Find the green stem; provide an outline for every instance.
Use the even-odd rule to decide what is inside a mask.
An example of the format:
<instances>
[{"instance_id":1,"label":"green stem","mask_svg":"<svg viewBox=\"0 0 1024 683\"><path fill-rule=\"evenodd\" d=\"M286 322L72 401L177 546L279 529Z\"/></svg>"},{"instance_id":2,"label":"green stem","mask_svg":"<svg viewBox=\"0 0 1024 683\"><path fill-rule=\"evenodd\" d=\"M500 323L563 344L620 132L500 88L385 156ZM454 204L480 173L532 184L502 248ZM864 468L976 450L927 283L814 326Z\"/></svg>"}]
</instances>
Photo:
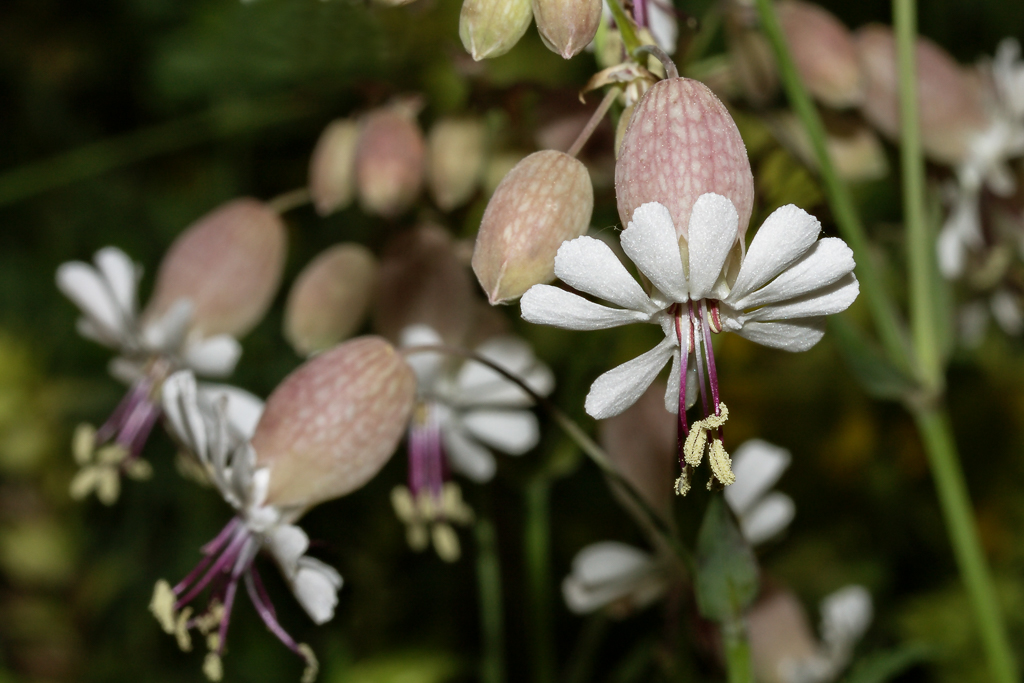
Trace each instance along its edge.
<instances>
[{"instance_id":1,"label":"green stem","mask_svg":"<svg viewBox=\"0 0 1024 683\"><path fill-rule=\"evenodd\" d=\"M592 673L594 661L598 653L599 648L609 628L609 620L602 610L587 617L579 634L575 648L566 667L563 679L566 683L584 683L595 679Z\"/></svg>"},{"instance_id":2,"label":"green stem","mask_svg":"<svg viewBox=\"0 0 1024 683\"><path fill-rule=\"evenodd\" d=\"M483 683L504 683L505 679L503 608L502 590L500 568L494 524L488 519L480 517L475 524L475 534L477 545L477 560L476 564L480 609L480 624L482 636L482 652L480 678Z\"/></svg>"},{"instance_id":3,"label":"green stem","mask_svg":"<svg viewBox=\"0 0 1024 683\"><path fill-rule=\"evenodd\" d=\"M550 592L550 518L549 509L550 481L545 478L535 478L527 487L525 493L526 518L524 539L529 601L532 672L531 680L537 683L552 683L556 680L555 669L556 664L553 643L553 617Z\"/></svg>"},{"instance_id":4,"label":"green stem","mask_svg":"<svg viewBox=\"0 0 1024 683\"><path fill-rule=\"evenodd\" d=\"M946 412L941 408L921 406L911 408L928 456L944 518L961 576L965 584L994 680L998 683L1015 683L1018 679L1015 662L1006 633L989 568L977 532L977 528L957 453L953 433Z\"/></svg>"},{"instance_id":5,"label":"green stem","mask_svg":"<svg viewBox=\"0 0 1024 683\"><path fill-rule=\"evenodd\" d=\"M619 0L608 0L608 5L622 37L625 48L628 55L632 55L635 49L642 45L634 29L635 25L633 21L625 12Z\"/></svg>"},{"instance_id":6,"label":"green stem","mask_svg":"<svg viewBox=\"0 0 1024 683\"><path fill-rule=\"evenodd\" d=\"M910 318L919 380L926 391L934 393L941 390L943 371L936 330L936 301L932 289L935 249L926 223L924 189L924 163L919 122L915 50L916 38L916 0L894 0L893 5L900 85L900 143L904 222L906 226L910 296Z\"/></svg>"},{"instance_id":7,"label":"green stem","mask_svg":"<svg viewBox=\"0 0 1024 683\"><path fill-rule=\"evenodd\" d=\"M176 151L203 143L296 120L308 114L308 110L289 102L271 101L267 102L245 102L219 106L197 115L145 128L90 144L49 158L27 164L0 174L0 206L9 205L76 182L162 154Z\"/></svg>"},{"instance_id":8,"label":"green stem","mask_svg":"<svg viewBox=\"0 0 1024 683\"><path fill-rule=\"evenodd\" d=\"M724 641L728 683L753 683L753 673L750 648L744 625L740 618L722 625L722 633Z\"/></svg>"},{"instance_id":9,"label":"green stem","mask_svg":"<svg viewBox=\"0 0 1024 683\"><path fill-rule=\"evenodd\" d=\"M795 112L803 123L811 142L819 167L826 195L840 233L854 252L858 277L883 345L894 362L904 370L912 369L908 345L894 305L888 294L876 269L870 252L868 240L848 190L840 179L827 149L825 129L817 110L799 76L780 26L771 0L756 0L763 29L773 48L785 91Z\"/></svg>"}]
</instances>

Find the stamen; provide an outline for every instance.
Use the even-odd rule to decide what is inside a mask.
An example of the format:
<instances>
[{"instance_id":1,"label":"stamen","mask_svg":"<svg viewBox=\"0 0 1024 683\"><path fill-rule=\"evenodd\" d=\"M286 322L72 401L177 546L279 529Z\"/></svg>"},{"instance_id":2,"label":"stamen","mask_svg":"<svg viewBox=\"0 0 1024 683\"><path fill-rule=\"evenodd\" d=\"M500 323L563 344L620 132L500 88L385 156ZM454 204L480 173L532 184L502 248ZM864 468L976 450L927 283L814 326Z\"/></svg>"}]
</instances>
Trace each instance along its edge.
<instances>
[{"instance_id":1,"label":"stamen","mask_svg":"<svg viewBox=\"0 0 1024 683\"><path fill-rule=\"evenodd\" d=\"M704 365L703 356L701 348L701 338L698 336L697 325L703 326L698 316L695 315L692 301L688 302L690 322L695 337L693 346L695 354L696 367L698 375L699 387L702 405L702 413L705 417L709 414L704 373Z\"/></svg>"},{"instance_id":2,"label":"stamen","mask_svg":"<svg viewBox=\"0 0 1024 683\"><path fill-rule=\"evenodd\" d=\"M247 591L258 613L266 626L284 645L303 658L306 662L306 668L303 673L302 683L312 683L315 679L319 668L317 659L311 648L305 644L296 643L277 621L275 611L267 595L261 579L257 571L253 567L245 575L245 582Z\"/></svg>"},{"instance_id":3,"label":"stamen","mask_svg":"<svg viewBox=\"0 0 1024 683\"><path fill-rule=\"evenodd\" d=\"M692 331L688 326L686 345L684 341L682 331L682 317L679 304L675 304L675 324L677 339L679 346L679 394L677 422L677 449L679 453L680 464L682 464L682 444L688 432L686 416L686 387L689 352L689 341Z\"/></svg>"},{"instance_id":4,"label":"stamen","mask_svg":"<svg viewBox=\"0 0 1024 683\"><path fill-rule=\"evenodd\" d=\"M715 406L716 415L718 413L719 397L717 371L713 352L713 348L711 340L711 330L709 324L702 325L704 342L707 356L708 369L708 373L713 402ZM709 319L705 300L701 300L702 319L707 322Z\"/></svg>"}]
</instances>

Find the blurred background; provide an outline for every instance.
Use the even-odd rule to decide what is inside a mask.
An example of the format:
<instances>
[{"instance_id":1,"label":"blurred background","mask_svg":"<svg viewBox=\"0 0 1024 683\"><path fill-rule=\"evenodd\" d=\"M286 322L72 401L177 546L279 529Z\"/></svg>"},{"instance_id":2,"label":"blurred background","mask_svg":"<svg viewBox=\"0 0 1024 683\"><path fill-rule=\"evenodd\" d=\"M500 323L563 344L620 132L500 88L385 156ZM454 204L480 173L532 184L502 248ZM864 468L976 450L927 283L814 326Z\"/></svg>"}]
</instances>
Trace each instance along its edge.
<instances>
[{"instance_id":1,"label":"blurred background","mask_svg":"<svg viewBox=\"0 0 1024 683\"><path fill-rule=\"evenodd\" d=\"M305 183L310 151L327 122L383 104L396 94L423 94L422 126L450 114L473 114L487 121L494 179L517 158L550 144L553 122L590 112L599 96L580 106L576 94L596 68L589 52L567 62L545 49L533 28L506 57L474 64L458 41L458 0L422 0L398 9L337 0L93 0L9 0L0 5L0 681L190 681L200 679L200 653L182 654L146 610L155 580L180 578L197 562L199 546L221 529L231 513L216 495L175 474L172 441L157 429L146 450L157 474L151 482L127 482L118 504L72 503L66 489L75 469L68 446L75 424L103 422L123 390L105 371L110 353L75 334L76 310L53 285L56 266L115 244L145 266L143 301L163 252L185 225L237 195L270 198ZM985 681L987 676L914 424L897 403L871 398L846 367L829 334L808 354L782 354L725 335L718 359L733 445L756 435L791 450L794 462L778 486L796 501L797 515L785 536L758 550L766 580L791 587L817 622L817 601L846 583L862 583L874 596L876 617L859 651L889 651L923 643L929 651L900 673L897 681ZM601 476L542 415L543 442L522 459L499 458L498 476L488 485L462 484L470 505L494 520L504 597L508 680L531 680L529 652L537 633L547 634L559 681L722 680L723 674L703 625L685 601L674 618L658 605L622 620L569 614L558 588L579 548L605 538L643 545L643 538L609 493ZM321 681L429 683L477 679L480 637L473 535L463 531L463 558L453 565L409 550L387 495L405 476L404 457L397 456L367 488L311 512L304 527L345 579L336 618L314 628L275 572L264 572L284 626L321 656ZM949 380L949 400L973 501L1016 651L1024 647L1024 342L992 331L978 349L956 353ZM289 249L285 283L269 316L243 341L244 356L232 381L262 397L302 361L281 337L283 303L292 278L317 252L339 241L359 241L379 253L389 236L421 220L438 220L459 237L473 237L495 180L487 181L470 203L445 215L425 204L393 221L366 215L356 205L323 219L308 207L288 213ZM656 329L630 329L584 334L527 326L514 305L501 311L558 375L554 401L591 430L581 402L595 376L655 344ZM991 53L1004 36L1024 37L1024 4L1000 0L921 2L920 30L965 63ZM748 144L758 188L754 226L774 207L792 202L816 214L834 235L817 181L739 102L733 111ZM269 635L246 600L235 607L225 680L298 681L303 664ZM542 568L548 608L537 613L526 593L527 493L540 476L550 488L550 567ZM882 263L901 263L899 185L891 176L854 186ZM583 152L595 184L594 228L609 230L618 223L612 185L611 126L606 124ZM823 2L849 27L890 19L888 2ZM708 498L701 487L676 505L682 536L692 544ZM678 11L701 18L711 3L676 0ZM666 642L665 618L679 621L675 641ZM725 52L720 32L707 54ZM849 319L868 319L858 302Z\"/></svg>"}]
</instances>

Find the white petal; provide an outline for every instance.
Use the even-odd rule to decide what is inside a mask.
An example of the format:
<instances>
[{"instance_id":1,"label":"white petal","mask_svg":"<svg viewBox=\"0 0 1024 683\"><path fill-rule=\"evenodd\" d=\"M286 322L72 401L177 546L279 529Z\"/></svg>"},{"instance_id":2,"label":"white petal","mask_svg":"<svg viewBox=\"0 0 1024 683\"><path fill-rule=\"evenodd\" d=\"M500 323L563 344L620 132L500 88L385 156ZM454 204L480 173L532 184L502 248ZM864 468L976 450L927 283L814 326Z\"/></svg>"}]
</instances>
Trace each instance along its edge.
<instances>
[{"instance_id":1,"label":"white petal","mask_svg":"<svg viewBox=\"0 0 1024 683\"><path fill-rule=\"evenodd\" d=\"M650 202L636 208L627 229L620 235L620 243L624 251L656 288L675 301L686 301L688 289L679 249L679 243L671 216L667 208L657 202Z\"/></svg>"},{"instance_id":2,"label":"white petal","mask_svg":"<svg viewBox=\"0 0 1024 683\"><path fill-rule=\"evenodd\" d=\"M667 411L674 414L678 414L679 394L679 355L676 351L672 357L672 363L669 377L667 383L665 397L665 406ZM687 375L686 406L687 410L694 405L698 396L697 373L695 360L688 363Z\"/></svg>"},{"instance_id":3,"label":"white petal","mask_svg":"<svg viewBox=\"0 0 1024 683\"><path fill-rule=\"evenodd\" d=\"M94 268L82 262L69 262L61 265L56 272L56 281L58 288L88 317L100 337L107 339L107 344L113 346L120 345L128 334L126 322L114 296L107 285Z\"/></svg>"},{"instance_id":4,"label":"white petal","mask_svg":"<svg viewBox=\"0 0 1024 683\"><path fill-rule=\"evenodd\" d=\"M795 505L792 499L785 494L776 491L766 496L744 515L740 517L740 525L743 536L751 545L757 545L774 537L789 525L795 515Z\"/></svg>"},{"instance_id":5,"label":"white petal","mask_svg":"<svg viewBox=\"0 0 1024 683\"><path fill-rule=\"evenodd\" d=\"M343 583L341 575L332 567L314 558L302 557L299 561L299 567L291 583L294 595L310 617L317 624L323 624L333 618L338 599L337 594Z\"/></svg>"},{"instance_id":6,"label":"white petal","mask_svg":"<svg viewBox=\"0 0 1024 683\"><path fill-rule=\"evenodd\" d=\"M635 403L648 387L670 358L676 348L676 340L672 337L666 337L663 341L646 353L599 376L592 385L585 402L585 411L596 419L604 419L619 414Z\"/></svg>"},{"instance_id":7,"label":"white petal","mask_svg":"<svg viewBox=\"0 0 1024 683\"><path fill-rule=\"evenodd\" d=\"M832 285L783 303L767 305L741 317L743 321L771 321L797 319L814 317L834 314L847 309L859 295L859 284L855 276L851 273Z\"/></svg>"},{"instance_id":8,"label":"white petal","mask_svg":"<svg viewBox=\"0 0 1024 683\"><path fill-rule=\"evenodd\" d=\"M724 493L725 500L738 516L744 516L751 508L779 479L792 460L788 450L759 439L752 439L745 442L737 448L732 456L732 468L736 478L735 483L725 488Z\"/></svg>"},{"instance_id":9,"label":"white petal","mask_svg":"<svg viewBox=\"0 0 1024 683\"><path fill-rule=\"evenodd\" d=\"M280 525L271 530L266 537L267 547L274 557L287 577L293 575L298 566L299 558L304 555L309 546L309 537L300 527L293 525Z\"/></svg>"},{"instance_id":10,"label":"white petal","mask_svg":"<svg viewBox=\"0 0 1024 683\"><path fill-rule=\"evenodd\" d=\"M723 196L712 193L707 193L700 196L694 204L691 213L688 232L689 264L689 295L692 300L708 298L722 274L722 270L730 251L737 241L738 213L730 200Z\"/></svg>"},{"instance_id":11,"label":"white petal","mask_svg":"<svg viewBox=\"0 0 1024 683\"><path fill-rule=\"evenodd\" d=\"M741 336L756 343L773 348L796 352L806 351L815 345L824 336L824 318L812 318L786 323L772 323L750 322L743 325L737 333Z\"/></svg>"},{"instance_id":12,"label":"white petal","mask_svg":"<svg viewBox=\"0 0 1024 683\"><path fill-rule=\"evenodd\" d=\"M146 375L145 363L123 357L118 356L110 360L107 367L109 374L120 382L130 385L142 378Z\"/></svg>"},{"instance_id":13,"label":"white petal","mask_svg":"<svg viewBox=\"0 0 1024 683\"><path fill-rule=\"evenodd\" d=\"M646 4L648 15L647 19L648 27L658 45L670 55L675 54L678 31L677 22L672 4L663 5L659 2L651 2Z\"/></svg>"},{"instance_id":14,"label":"white petal","mask_svg":"<svg viewBox=\"0 0 1024 683\"><path fill-rule=\"evenodd\" d=\"M177 438L189 445L188 432L182 408L181 399L184 388L191 375L190 371L180 371L173 374L165 380L161 388L162 407L163 413L168 421L172 431Z\"/></svg>"},{"instance_id":15,"label":"white petal","mask_svg":"<svg viewBox=\"0 0 1024 683\"><path fill-rule=\"evenodd\" d=\"M597 304L577 295L550 285L534 285L521 298L521 309L522 317L529 322L576 330L591 330L611 328L635 322L647 322L652 314L626 309L615 309Z\"/></svg>"},{"instance_id":16,"label":"white petal","mask_svg":"<svg viewBox=\"0 0 1024 683\"><path fill-rule=\"evenodd\" d=\"M563 595L570 610L579 614L592 612L622 599L630 599L634 607L641 607L660 597L667 588L668 582L650 555L630 546L615 542L601 542L587 547L579 552L573 562L572 573L562 582Z\"/></svg>"},{"instance_id":17,"label":"white petal","mask_svg":"<svg viewBox=\"0 0 1024 683\"><path fill-rule=\"evenodd\" d=\"M604 541L587 546L577 553L572 563L572 574L586 584L591 585L616 580L634 574L650 565L653 561L651 555L632 546L614 541Z\"/></svg>"},{"instance_id":18,"label":"white petal","mask_svg":"<svg viewBox=\"0 0 1024 683\"><path fill-rule=\"evenodd\" d=\"M199 459L205 462L209 460L207 426L197 402L197 391L195 378L191 371L184 370L174 373L164 383L162 389L163 408L175 427L180 438Z\"/></svg>"},{"instance_id":19,"label":"white petal","mask_svg":"<svg viewBox=\"0 0 1024 683\"><path fill-rule=\"evenodd\" d=\"M744 259L730 296L738 299L765 285L802 256L816 240L820 230L820 223L815 217L792 204L778 209L767 218L755 235Z\"/></svg>"},{"instance_id":20,"label":"white petal","mask_svg":"<svg viewBox=\"0 0 1024 683\"><path fill-rule=\"evenodd\" d=\"M226 334L221 334L188 344L183 353L183 361L198 374L218 377L230 374L234 369L242 353L241 344L233 337Z\"/></svg>"},{"instance_id":21,"label":"white petal","mask_svg":"<svg viewBox=\"0 0 1024 683\"><path fill-rule=\"evenodd\" d=\"M511 455L520 455L530 450L538 443L540 435L537 418L533 413L525 410L474 410L463 414L462 423L470 434L489 446Z\"/></svg>"},{"instance_id":22,"label":"white petal","mask_svg":"<svg viewBox=\"0 0 1024 683\"><path fill-rule=\"evenodd\" d=\"M457 427L450 424L443 424L441 434L445 450L452 468L472 480L479 483L486 482L493 478L496 470L496 464L493 454L485 447L475 441Z\"/></svg>"},{"instance_id":23,"label":"white petal","mask_svg":"<svg viewBox=\"0 0 1024 683\"><path fill-rule=\"evenodd\" d=\"M485 405L514 407L533 405L533 399L519 386L493 369L483 364L469 360L463 364L456 379L458 394L453 400L456 405L468 407ZM489 340L475 349L476 353L517 377L539 395L546 396L554 389L554 376L548 367L535 358L529 344L515 336L503 336Z\"/></svg>"},{"instance_id":24,"label":"white petal","mask_svg":"<svg viewBox=\"0 0 1024 683\"><path fill-rule=\"evenodd\" d=\"M133 317L136 309L136 292L139 275L139 269L125 253L116 247L106 247L97 252L94 257L94 261L105 279L113 296L118 303L123 313Z\"/></svg>"},{"instance_id":25,"label":"white petal","mask_svg":"<svg viewBox=\"0 0 1024 683\"><path fill-rule=\"evenodd\" d=\"M826 644L838 649L849 648L865 633L873 618L873 602L870 594L862 585L849 585L825 597L820 606L822 617L822 637Z\"/></svg>"},{"instance_id":26,"label":"white petal","mask_svg":"<svg viewBox=\"0 0 1024 683\"><path fill-rule=\"evenodd\" d=\"M993 293L990 303L993 316L1000 327L1007 334L1013 336L1019 335L1024 327L1024 320L1017 298L1005 288L1000 288Z\"/></svg>"},{"instance_id":27,"label":"white petal","mask_svg":"<svg viewBox=\"0 0 1024 683\"><path fill-rule=\"evenodd\" d=\"M652 312L659 310L614 254L609 246L602 241L588 236L562 242L555 259L555 274L562 281L577 290L593 295L627 309Z\"/></svg>"},{"instance_id":28,"label":"white petal","mask_svg":"<svg viewBox=\"0 0 1024 683\"><path fill-rule=\"evenodd\" d=\"M194 307L190 300L182 298L175 302L162 317L150 323L142 332L142 336L147 346L151 349L163 352L177 352L183 342L192 318Z\"/></svg>"},{"instance_id":29,"label":"white petal","mask_svg":"<svg viewBox=\"0 0 1024 683\"><path fill-rule=\"evenodd\" d=\"M444 354L429 352L418 352L406 356L406 360L412 368L422 391L430 392L438 380L446 360ZM400 345L403 349L419 346L435 346L444 344L441 335L432 328L426 325L418 324L405 327L400 334Z\"/></svg>"},{"instance_id":30,"label":"white petal","mask_svg":"<svg viewBox=\"0 0 1024 683\"><path fill-rule=\"evenodd\" d=\"M853 271L855 265L851 249L839 238L824 238L815 243L802 258L764 287L740 299L735 299L732 292L725 301L735 308L748 309L797 297L832 284Z\"/></svg>"},{"instance_id":31,"label":"white petal","mask_svg":"<svg viewBox=\"0 0 1024 683\"><path fill-rule=\"evenodd\" d=\"M264 402L253 394L237 387L223 384L200 383L198 387L199 395L212 406L222 400L226 400L226 418L238 434L248 440L252 438L264 408Z\"/></svg>"}]
</instances>

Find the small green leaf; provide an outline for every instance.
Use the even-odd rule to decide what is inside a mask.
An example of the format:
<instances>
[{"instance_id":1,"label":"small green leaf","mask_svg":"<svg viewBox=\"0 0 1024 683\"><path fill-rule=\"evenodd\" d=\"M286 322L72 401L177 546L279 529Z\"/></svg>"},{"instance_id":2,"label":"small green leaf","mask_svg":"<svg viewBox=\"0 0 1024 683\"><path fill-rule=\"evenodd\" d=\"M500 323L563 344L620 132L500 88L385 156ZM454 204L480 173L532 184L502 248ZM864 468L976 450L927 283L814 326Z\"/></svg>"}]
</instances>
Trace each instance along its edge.
<instances>
[{"instance_id":1,"label":"small green leaf","mask_svg":"<svg viewBox=\"0 0 1024 683\"><path fill-rule=\"evenodd\" d=\"M835 341L849 368L868 394L877 398L888 399L904 399L917 389L917 385L911 377L902 371L887 358L877 346L867 339L849 322L841 316L831 316L829 323L830 337Z\"/></svg>"},{"instance_id":2,"label":"small green leaf","mask_svg":"<svg viewBox=\"0 0 1024 683\"><path fill-rule=\"evenodd\" d=\"M757 595L759 585L758 566L754 553L739 531L721 495L716 495L711 499L697 538L697 553L696 594L699 610L704 617L722 623L736 619Z\"/></svg>"},{"instance_id":3,"label":"small green leaf","mask_svg":"<svg viewBox=\"0 0 1024 683\"><path fill-rule=\"evenodd\" d=\"M922 643L907 643L893 649L873 653L861 658L846 678L844 683L886 683L913 666L931 659L933 655L932 649Z\"/></svg>"}]
</instances>

